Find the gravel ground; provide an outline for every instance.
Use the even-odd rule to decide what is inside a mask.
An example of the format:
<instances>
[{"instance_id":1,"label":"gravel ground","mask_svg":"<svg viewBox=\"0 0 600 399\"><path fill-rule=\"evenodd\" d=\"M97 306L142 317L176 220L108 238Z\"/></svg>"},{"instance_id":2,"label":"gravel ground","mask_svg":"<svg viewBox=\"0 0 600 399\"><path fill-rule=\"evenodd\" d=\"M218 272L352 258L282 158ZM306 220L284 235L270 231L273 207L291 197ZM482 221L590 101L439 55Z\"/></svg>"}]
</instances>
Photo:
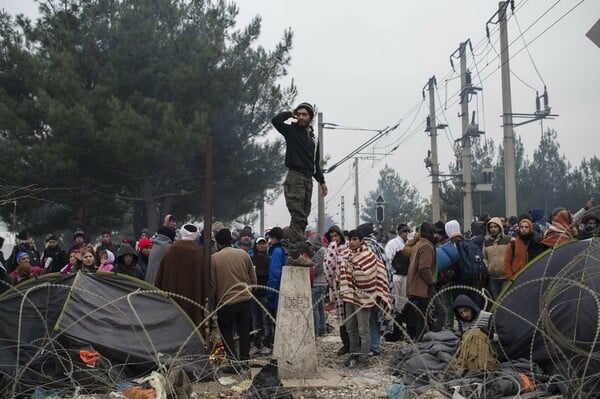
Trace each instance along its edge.
<instances>
[{"instance_id":1,"label":"gravel ground","mask_svg":"<svg viewBox=\"0 0 600 399\"><path fill-rule=\"evenodd\" d=\"M386 388L395 383L399 382L399 378L389 375L388 368L393 355L402 343L390 343L382 340L380 355L369 357L369 367L361 370L348 369L343 364L348 355L338 357L336 353L341 346L341 341L335 333L331 333L325 336L316 338L319 370L333 370L339 374L339 381L335 381L333 386L310 388L293 388L289 389L295 399L302 398L359 398L363 399L378 398L386 398ZM217 375L213 381L195 384L194 391L201 398L244 398L243 390L249 386L250 380L238 375ZM255 374L270 358L266 356L257 356L250 359ZM233 377L234 383L226 386L218 382L219 378L224 376Z\"/></svg>"}]
</instances>

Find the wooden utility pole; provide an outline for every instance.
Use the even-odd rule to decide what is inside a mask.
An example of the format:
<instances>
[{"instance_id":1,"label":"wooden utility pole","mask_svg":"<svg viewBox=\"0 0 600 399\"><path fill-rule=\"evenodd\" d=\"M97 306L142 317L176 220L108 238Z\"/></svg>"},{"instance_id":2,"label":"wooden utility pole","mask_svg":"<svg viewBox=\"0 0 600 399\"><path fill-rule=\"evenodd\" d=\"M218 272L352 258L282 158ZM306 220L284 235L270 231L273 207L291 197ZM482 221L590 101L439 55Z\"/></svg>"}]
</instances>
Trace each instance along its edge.
<instances>
[{"instance_id":1,"label":"wooden utility pole","mask_svg":"<svg viewBox=\"0 0 600 399\"><path fill-rule=\"evenodd\" d=\"M259 230L259 235L263 236L265 231L265 214L264 197L260 204L260 208L259 212L260 218Z\"/></svg>"},{"instance_id":2,"label":"wooden utility pole","mask_svg":"<svg viewBox=\"0 0 600 399\"><path fill-rule=\"evenodd\" d=\"M205 139L205 169L204 192L204 241L203 245L204 255L204 267L201 284L202 292L206 293L207 297L202 300L207 313L209 301L208 295L209 287L209 274L208 272L210 263L212 236L212 164L213 166L212 141L213 141L211 136L207 136ZM209 334L209 323L207 322L204 329L202 329L206 342L208 342Z\"/></svg>"},{"instance_id":3,"label":"wooden utility pole","mask_svg":"<svg viewBox=\"0 0 600 399\"><path fill-rule=\"evenodd\" d=\"M318 224L317 229L319 234L323 234L325 229L324 224L325 222L324 199L321 186L319 183L318 194ZM318 135L319 151L318 158L319 166L322 167L323 165L323 116L322 112L318 112L317 116L318 131Z\"/></svg>"}]
</instances>

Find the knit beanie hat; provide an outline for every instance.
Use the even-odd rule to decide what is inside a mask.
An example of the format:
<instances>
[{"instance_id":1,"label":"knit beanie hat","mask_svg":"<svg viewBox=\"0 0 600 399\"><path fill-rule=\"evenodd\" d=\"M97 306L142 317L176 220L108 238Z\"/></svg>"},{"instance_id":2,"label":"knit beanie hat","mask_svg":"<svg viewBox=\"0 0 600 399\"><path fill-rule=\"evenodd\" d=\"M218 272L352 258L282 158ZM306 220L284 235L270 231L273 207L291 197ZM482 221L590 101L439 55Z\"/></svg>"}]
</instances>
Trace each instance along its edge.
<instances>
[{"instance_id":1,"label":"knit beanie hat","mask_svg":"<svg viewBox=\"0 0 600 399\"><path fill-rule=\"evenodd\" d=\"M21 230L16 236L17 239L22 241L26 241L28 238L28 232L25 230Z\"/></svg>"},{"instance_id":2,"label":"knit beanie hat","mask_svg":"<svg viewBox=\"0 0 600 399\"><path fill-rule=\"evenodd\" d=\"M405 224L400 224L398 228L398 234L402 234L404 232L410 232L411 230L409 226Z\"/></svg>"},{"instance_id":3,"label":"knit beanie hat","mask_svg":"<svg viewBox=\"0 0 600 399\"><path fill-rule=\"evenodd\" d=\"M308 113L311 119L313 119L314 115L314 110L311 104L307 103L308 102L303 102L296 107L295 111L296 111L301 108L305 109Z\"/></svg>"},{"instance_id":4,"label":"knit beanie hat","mask_svg":"<svg viewBox=\"0 0 600 399\"><path fill-rule=\"evenodd\" d=\"M140 235L143 234L144 234L148 237L152 236L151 235L151 233L149 229L148 228L144 228L140 231Z\"/></svg>"},{"instance_id":5,"label":"knit beanie hat","mask_svg":"<svg viewBox=\"0 0 600 399\"><path fill-rule=\"evenodd\" d=\"M73 238L77 238L75 237L79 236L85 237L85 234L83 230L79 228L78 228L74 231Z\"/></svg>"},{"instance_id":6,"label":"knit beanie hat","mask_svg":"<svg viewBox=\"0 0 600 399\"><path fill-rule=\"evenodd\" d=\"M362 235L361 239L365 237L367 237L374 233L374 230L373 223L368 222L360 225L356 228L362 233Z\"/></svg>"},{"instance_id":7,"label":"knit beanie hat","mask_svg":"<svg viewBox=\"0 0 600 399\"><path fill-rule=\"evenodd\" d=\"M167 237L172 241L176 240L175 239L176 233L175 229L174 229L170 227L166 226L157 230L157 234L161 234Z\"/></svg>"},{"instance_id":8,"label":"knit beanie hat","mask_svg":"<svg viewBox=\"0 0 600 399\"><path fill-rule=\"evenodd\" d=\"M23 256L28 256L28 253L24 251L19 251L16 256L16 260L18 264Z\"/></svg>"},{"instance_id":9,"label":"knit beanie hat","mask_svg":"<svg viewBox=\"0 0 600 399\"><path fill-rule=\"evenodd\" d=\"M145 237L141 239L140 239L138 243L139 252L140 251L149 246L151 247L153 244L151 239Z\"/></svg>"}]
</instances>

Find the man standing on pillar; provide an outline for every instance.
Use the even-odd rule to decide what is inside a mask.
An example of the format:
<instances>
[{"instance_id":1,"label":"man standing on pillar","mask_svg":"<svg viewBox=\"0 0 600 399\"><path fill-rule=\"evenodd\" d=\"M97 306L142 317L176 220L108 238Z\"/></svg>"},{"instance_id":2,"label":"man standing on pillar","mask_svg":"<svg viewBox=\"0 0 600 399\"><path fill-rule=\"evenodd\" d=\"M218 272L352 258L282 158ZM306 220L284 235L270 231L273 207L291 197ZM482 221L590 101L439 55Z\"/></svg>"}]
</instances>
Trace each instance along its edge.
<instances>
[{"instance_id":1,"label":"man standing on pillar","mask_svg":"<svg viewBox=\"0 0 600 399\"><path fill-rule=\"evenodd\" d=\"M284 193L286 204L291 216L290 229L290 242L297 245L291 245L291 263L294 263L294 259L301 259L299 244L305 241L304 234L311 208L312 186L312 177L320 184L323 196L327 195L328 189L320 166L319 145L318 139L315 137L311 122L314 116L314 108L308 103L304 102L298 105L294 110L281 112L272 119L273 126L284 136L286 143L285 165L288 169L288 173L284 183ZM292 118L296 119L289 123L285 122Z\"/></svg>"}]
</instances>

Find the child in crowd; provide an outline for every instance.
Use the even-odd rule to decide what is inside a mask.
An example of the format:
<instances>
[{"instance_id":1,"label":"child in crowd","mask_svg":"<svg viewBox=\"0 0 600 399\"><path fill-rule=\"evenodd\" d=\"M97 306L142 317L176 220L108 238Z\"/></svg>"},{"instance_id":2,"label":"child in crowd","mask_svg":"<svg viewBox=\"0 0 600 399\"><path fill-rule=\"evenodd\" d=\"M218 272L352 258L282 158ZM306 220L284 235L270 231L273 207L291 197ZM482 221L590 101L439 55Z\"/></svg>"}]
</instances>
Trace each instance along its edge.
<instances>
[{"instance_id":1,"label":"child in crowd","mask_svg":"<svg viewBox=\"0 0 600 399\"><path fill-rule=\"evenodd\" d=\"M100 265L98 269L98 271L109 272L113 270L114 266L115 256L113 252L109 250L102 250L100 254Z\"/></svg>"},{"instance_id":2,"label":"child in crowd","mask_svg":"<svg viewBox=\"0 0 600 399\"><path fill-rule=\"evenodd\" d=\"M19 251L16 256L17 267L14 271L10 273L9 277L9 281L14 285L20 282L40 274L43 268L36 266L31 266L30 262L30 258L28 253L24 251Z\"/></svg>"}]
</instances>

